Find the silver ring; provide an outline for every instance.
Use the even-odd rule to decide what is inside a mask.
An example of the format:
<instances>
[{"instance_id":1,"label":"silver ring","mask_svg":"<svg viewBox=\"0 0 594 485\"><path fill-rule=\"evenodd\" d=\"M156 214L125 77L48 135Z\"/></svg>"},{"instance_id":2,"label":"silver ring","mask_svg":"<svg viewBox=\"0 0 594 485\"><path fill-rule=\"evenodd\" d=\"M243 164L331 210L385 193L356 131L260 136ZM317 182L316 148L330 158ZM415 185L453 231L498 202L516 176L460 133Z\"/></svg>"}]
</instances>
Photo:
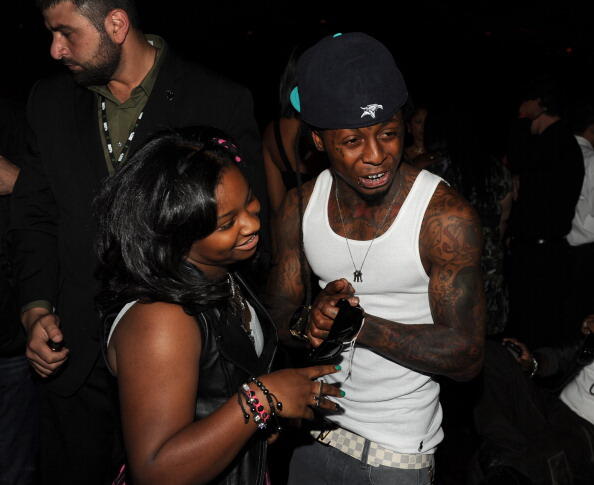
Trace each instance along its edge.
<instances>
[{"instance_id":1,"label":"silver ring","mask_svg":"<svg viewBox=\"0 0 594 485\"><path fill-rule=\"evenodd\" d=\"M315 407L319 407L320 403L320 398L321 400L320 396L316 395L314 395L313 398L315 403Z\"/></svg>"}]
</instances>

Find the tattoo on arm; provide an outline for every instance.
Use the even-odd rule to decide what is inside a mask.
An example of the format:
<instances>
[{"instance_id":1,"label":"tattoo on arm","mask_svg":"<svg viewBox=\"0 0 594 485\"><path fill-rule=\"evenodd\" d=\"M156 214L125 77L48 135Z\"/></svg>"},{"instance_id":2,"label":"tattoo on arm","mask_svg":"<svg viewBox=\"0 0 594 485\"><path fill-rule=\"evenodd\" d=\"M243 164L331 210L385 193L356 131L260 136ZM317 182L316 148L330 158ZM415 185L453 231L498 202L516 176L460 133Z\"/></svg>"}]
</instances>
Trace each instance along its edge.
<instances>
[{"instance_id":1,"label":"tattoo on arm","mask_svg":"<svg viewBox=\"0 0 594 485\"><path fill-rule=\"evenodd\" d=\"M389 321L369 315L358 342L385 357L417 371L443 375L459 380L466 380L477 374L482 364L485 317L485 305L480 265L482 238L478 217L463 199L448 188L439 187L425 216L420 239L421 253L430 265L429 300L434 325L408 325Z\"/></svg>"},{"instance_id":2,"label":"tattoo on arm","mask_svg":"<svg viewBox=\"0 0 594 485\"><path fill-rule=\"evenodd\" d=\"M289 321L296 308L303 303L304 293L299 242L300 234L299 226L300 222L296 190L291 190L287 195L273 224L274 249L273 264L268 280L265 301L269 310L279 329L282 339L287 333Z\"/></svg>"}]
</instances>

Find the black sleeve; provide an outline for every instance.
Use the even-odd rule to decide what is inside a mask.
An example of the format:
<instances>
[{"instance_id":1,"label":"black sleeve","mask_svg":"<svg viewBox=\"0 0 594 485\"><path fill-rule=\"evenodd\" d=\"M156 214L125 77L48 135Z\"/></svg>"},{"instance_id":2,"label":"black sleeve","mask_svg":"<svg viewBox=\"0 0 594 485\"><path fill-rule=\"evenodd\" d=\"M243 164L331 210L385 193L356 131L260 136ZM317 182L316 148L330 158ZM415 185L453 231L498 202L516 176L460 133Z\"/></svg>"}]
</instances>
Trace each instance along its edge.
<instances>
[{"instance_id":1,"label":"black sleeve","mask_svg":"<svg viewBox=\"0 0 594 485\"><path fill-rule=\"evenodd\" d=\"M57 252L57 232L58 212L56 202L47 177L44 165L43 154L39 152L35 134L37 129L43 129L42 116L37 117L36 110L37 102L44 96L38 93L38 84L31 92L27 109L26 152L21 165L21 170L11 197L9 240L13 249L13 259L17 281L19 306L38 300L46 300L55 304L55 296L57 292L57 275L58 271Z\"/></svg>"},{"instance_id":2,"label":"black sleeve","mask_svg":"<svg viewBox=\"0 0 594 485\"><path fill-rule=\"evenodd\" d=\"M25 116L24 107L10 100L4 99L0 99L0 155L5 156L8 160L17 165L20 165L20 161L25 151Z\"/></svg>"},{"instance_id":3,"label":"black sleeve","mask_svg":"<svg viewBox=\"0 0 594 485\"><path fill-rule=\"evenodd\" d=\"M571 229L571 223L574 217L576 207L582 188L585 171L584 161L582 152L574 136L571 135L564 139L564 146L560 156L561 164L559 172L561 178L558 182L558 186L561 192L560 197L558 197L558 220L561 227L559 232L565 235L569 233Z\"/></svg>"},{"instance_id":4,"label":"black sleeve","mask_svg":"<svg viewBox=\"0 0 594 485\"><path fill-rule=\"evenodd\" d=\"M5 237L9 221L10 195L0 197L0 356L10 356L23 351L25 340L20 322L17 304L15 299L16 293L13 282L13 264L8 256L9 252ZM0 153L13 163L19 165L24 152L24 109L19 105L9 100L1 99L0 104Z\"/></svg>"},{"instance_id":5,"label":"black sleeve","mask_svg":"<svg viewBox=\"0 0 594 485\"><path fill-rule=\"evenodd\" d=\"M560 122L550 128L551 133L547 135L540 135L545 137L545 143L540 145L540 153L536 163L540 163L542 168L539 167L539 176L543 177L542 185L544 190L540 195L548 193L554 195L542 203L543 217L542 223L548 225L549 236L556 238L562 238L570 232L577 202L580 194L584 176L584 163L581 150L575 138L563 124Z\"/></svg>"},{"instance_id":6,"label":"black sleeve","mask_svg":"<svg viewBox=\"0 0 594 485\"><path fill-rule=\"evenodd\" d=\"M577 355L581 347L581 341L577 341L558 348L546 347L534 350L534 356L538 363L538 377L544 377L561 376L573 370L576 362Z\"/></svg>"}]
</instances>

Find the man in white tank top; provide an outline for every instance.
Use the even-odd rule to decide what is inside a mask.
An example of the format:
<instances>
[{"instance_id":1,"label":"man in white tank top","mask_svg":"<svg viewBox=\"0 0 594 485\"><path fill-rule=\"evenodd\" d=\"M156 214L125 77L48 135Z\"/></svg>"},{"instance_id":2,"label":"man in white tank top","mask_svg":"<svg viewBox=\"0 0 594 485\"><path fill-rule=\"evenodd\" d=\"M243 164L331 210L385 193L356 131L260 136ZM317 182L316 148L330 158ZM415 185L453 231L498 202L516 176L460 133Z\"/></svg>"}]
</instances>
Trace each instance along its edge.
<instances>
[{"instance_id":1,"label":"man in white tank top","mask_svg":"<svg viewBox=\"0 0 594 485\"><path fill-rule=\"evenodd\" d=\"M295 451L292 459L289 484L431 483L433 454L442 437L439 386L432 376L441 375L458 380L469 380L479 372L483 360L485 310L480 271L481 232L476 214L458 194L430 173L401 164L405 125L400 111L408 96L405 83L389 51L379 41L359 32L325 38L302 55L297 68L297 81L290 99L305 123L311 126L316 147L328 155L331 168L303 187L303 258L300 246L300 212L297 191L290 191L282 207L276 230L276 263L269 281L269 304L282 334L287 335L290 317L304 300L303 266L308 265L319 280L322 291L313 302L305 333L313 347L319 346L327 335L337 314L337 302L343 298L365 310L364 323L353 345L342 352L341 371L325 381L339 385L346 395L339 402L339 412L327 417L336 428ZM324 396L312 396L314 406Z\"/></svg>"}]
</instances>

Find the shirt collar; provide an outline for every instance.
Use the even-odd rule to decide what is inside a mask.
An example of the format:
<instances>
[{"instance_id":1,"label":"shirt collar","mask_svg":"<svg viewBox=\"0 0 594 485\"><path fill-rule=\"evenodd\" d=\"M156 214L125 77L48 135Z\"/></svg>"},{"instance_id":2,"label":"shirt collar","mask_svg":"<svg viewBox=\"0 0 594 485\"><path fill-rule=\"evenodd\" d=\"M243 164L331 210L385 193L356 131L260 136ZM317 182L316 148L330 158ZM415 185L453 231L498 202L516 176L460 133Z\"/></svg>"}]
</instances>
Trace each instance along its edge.
<instances>
[{"instance_id":1,"label":"shirt collar","mask_svg":"<svg viewBox=\"0 0 594 485\"><path fill-rule=\"evenodd\" d=\"M155 83L161 66L165 57L168 47L164 39L159 36L151 34L146 34L145 37L149 43L157 49L155 61L151 69L139 85L132 90L131 98L135 97L139 92L148 97L150 94ZM95 92L118 105L122 104L113 95L107 86L108 85L97 85L95 86L89 86L88 89Z\"/></svg>"},{"instance_id":2,"label":"shirt collar","mask_svg":"<svg viewBox=\"0 0 594 485\"><path fill-rule=\"evenodd\" d=\"M586 148L591 149L589 150L594 150L594 148L590 142L585 138L579 135L575 135L575 137L579 145Z\"/></svg>"}]
</instances>

